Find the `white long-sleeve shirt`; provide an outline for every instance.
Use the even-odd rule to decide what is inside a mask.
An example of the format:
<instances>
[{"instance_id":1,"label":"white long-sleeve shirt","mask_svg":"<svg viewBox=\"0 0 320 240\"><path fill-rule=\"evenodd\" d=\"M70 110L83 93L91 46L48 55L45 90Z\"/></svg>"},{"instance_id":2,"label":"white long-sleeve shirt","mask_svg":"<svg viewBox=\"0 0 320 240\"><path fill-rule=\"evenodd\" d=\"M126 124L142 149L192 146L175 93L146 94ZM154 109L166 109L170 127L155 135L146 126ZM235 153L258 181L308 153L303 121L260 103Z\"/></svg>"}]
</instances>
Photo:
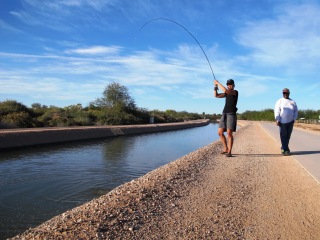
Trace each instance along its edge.
<instances>
[{"instance_id":1,"label":"white long-sleeve shirt","mask_svg":"<svg viewBox=\"0 0 320 240\"><path fill-rule=\"evenodd\" d=\"M275 119L275 120L280 122L281 123L288 123L296 120L298 116L298 109L297 105L295 101L291 99L281 98L276 103L274 111Z\"/></svg>"}]
</instances>

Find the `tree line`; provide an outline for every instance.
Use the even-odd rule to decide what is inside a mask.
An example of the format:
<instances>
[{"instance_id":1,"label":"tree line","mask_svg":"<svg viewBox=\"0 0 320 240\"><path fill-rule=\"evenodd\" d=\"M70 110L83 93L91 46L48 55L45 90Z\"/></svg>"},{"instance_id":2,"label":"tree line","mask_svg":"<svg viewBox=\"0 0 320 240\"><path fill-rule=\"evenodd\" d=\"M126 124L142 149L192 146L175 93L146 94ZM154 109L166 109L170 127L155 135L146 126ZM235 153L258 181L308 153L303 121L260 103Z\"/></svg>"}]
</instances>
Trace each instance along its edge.
<instances>
[{"instance_id":1,"label":"tree line","mask_svg":"<svg viewBox=\"0 0 320 240\"><path fill-rule=\"evenodd\" d=\"M239 115L239 119L245 120L262 121L274 121L274 109L264 109L266 110L256 111L246 111L242 113ZM320 110L312 110L309 109L305 110L298 110L298 118L301 119L313 120L316 122L318 122L320 114Z\"/></svg>"},{"instance_id":2,"label":"tree line","mask_svg":"<svg viewBox=\"0 0 320 240\"><path fill-rule=\"evenodd\" d=\"M156 110L149 110L137 107L134 100L129 94L127 88L119 83L113 82L108 85L103 92L103 96L91 102L85 108L80 104L72 105L65 107L48 106L37 103L33 103L30 108L25 105L14 100L7 100L0 103L0 128L21 128L44 127L90 126L113 125L146 124L150 123L150 119L153 119L154 123L160 123L179 122L206 118L215 121L221 117L221 114L191 113L184 111L178 112L174 110L168 110L164 111ZM243 120L259 120L274 121L274 116L273 109L266 109L261 111L246 111L238 115L238 119ZM312 119L318 119L320 114L320 110L299 110L299 118Z\"/></svg>"},{"instance_id":3,"label":"tree line","mask_svg":"<svg viewBox=\"0 0 320 240\"><path fill-rule=\"evenodd\" d=\"M150 122L151 117L155 123L161 123L178 122L203 118L210 117L209 115L194 113L189 113L185 111L179 112L172 110L161 111L157 110L150 111L136 106L134 99L130 96L126 87L118 83L114 82L105 87L102 97L90 102L88 106L84 107L80 104L72 105L66 107L48 106L37 103L33 103L30 108L23 104L14 100L7 100L0 103L0 128L21 128L46 127L88 126L111 125L146 124Z\"/></svg>"}]
</instances>

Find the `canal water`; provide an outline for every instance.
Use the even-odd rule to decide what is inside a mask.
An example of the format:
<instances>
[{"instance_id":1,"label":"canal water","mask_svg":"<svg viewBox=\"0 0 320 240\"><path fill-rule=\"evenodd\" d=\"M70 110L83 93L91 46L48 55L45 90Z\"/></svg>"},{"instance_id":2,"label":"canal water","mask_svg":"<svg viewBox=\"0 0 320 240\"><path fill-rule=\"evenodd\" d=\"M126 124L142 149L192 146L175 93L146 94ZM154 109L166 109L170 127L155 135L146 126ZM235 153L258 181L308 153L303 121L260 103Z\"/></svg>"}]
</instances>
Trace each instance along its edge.
<instances>
[{"instance_id":1,"label":"canal water","mask_svg":"<svg viewBox=\"0 0 320 240\"><path fill-rule=\"evenodd\" d=\"M118 186L141 176L157 168L211 143L218 140L217 132L218 124L210 124L206 126L182 130L158 133L116 137L51 145L4 152L0 152L0 239L6 239L24 231L31 227L34 227L55 216L104 194Z\"/></svg>"}]
</instances>

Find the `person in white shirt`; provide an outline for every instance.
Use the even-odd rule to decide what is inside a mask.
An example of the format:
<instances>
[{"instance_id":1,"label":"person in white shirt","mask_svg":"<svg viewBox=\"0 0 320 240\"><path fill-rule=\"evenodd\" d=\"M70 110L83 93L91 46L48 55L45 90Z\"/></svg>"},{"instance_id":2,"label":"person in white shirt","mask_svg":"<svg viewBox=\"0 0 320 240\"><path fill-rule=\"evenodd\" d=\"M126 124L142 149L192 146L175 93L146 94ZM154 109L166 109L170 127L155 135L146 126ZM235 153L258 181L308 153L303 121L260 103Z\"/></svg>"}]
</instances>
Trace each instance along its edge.
<instances>
[{"instance_id":1,"label":"person in white shirt","mask_svg":"<svg viewBox=\"0 0 320 240\"><path fill-rule=\"evenodd\" d=\"M282 92L284 97L280 99L276 102L274 112L276 123L278 127L279 125L281 144L282 144L281 149L282 154L286 156L290 155L289 143L294 124L294 123L298 116L298 109L297 105L295 101L289 98L290 94L290 90L288 88L284 88Z\"/></svg>"}]
</instances>

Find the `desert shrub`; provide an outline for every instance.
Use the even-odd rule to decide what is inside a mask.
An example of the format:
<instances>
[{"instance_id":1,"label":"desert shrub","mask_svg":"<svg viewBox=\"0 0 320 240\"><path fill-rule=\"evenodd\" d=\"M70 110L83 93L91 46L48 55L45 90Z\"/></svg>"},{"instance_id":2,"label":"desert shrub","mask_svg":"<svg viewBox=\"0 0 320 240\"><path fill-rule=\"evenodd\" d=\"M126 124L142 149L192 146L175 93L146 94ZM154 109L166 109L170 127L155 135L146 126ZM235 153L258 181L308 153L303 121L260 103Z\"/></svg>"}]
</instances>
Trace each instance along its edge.
<instances>
[{"instance_id":1,"label":"desert shrub","mask_svg":"<svg viewBox=\"0 0 320 240\"><path fill-rule=\"evenodd\" d=\"M13 113L9 113L3 116L1 116L1 126L4 128L23 128L34 127L34 123L32 117L26 112L11 112Z\"/></svg>"}]
</instances>

